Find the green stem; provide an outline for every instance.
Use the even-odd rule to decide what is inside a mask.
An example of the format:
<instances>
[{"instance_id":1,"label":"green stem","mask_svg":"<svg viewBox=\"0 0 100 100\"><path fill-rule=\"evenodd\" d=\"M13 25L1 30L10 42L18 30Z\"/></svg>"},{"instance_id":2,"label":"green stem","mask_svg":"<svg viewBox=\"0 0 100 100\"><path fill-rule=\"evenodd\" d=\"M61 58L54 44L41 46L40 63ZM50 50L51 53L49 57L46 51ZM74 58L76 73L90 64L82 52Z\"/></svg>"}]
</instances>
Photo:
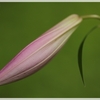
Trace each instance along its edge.
<instances>
[{"instance_id":1,"label":"green stem","mask_svg":"<svg viewBox=\"0 0 100 100\"><path fill-rule=\"evenodd\" d=\"M82 19L87 18L93 18L100 19L100 16L98 15L85 15L80 17L84 18Z\"/></svg>"}]
</instances>

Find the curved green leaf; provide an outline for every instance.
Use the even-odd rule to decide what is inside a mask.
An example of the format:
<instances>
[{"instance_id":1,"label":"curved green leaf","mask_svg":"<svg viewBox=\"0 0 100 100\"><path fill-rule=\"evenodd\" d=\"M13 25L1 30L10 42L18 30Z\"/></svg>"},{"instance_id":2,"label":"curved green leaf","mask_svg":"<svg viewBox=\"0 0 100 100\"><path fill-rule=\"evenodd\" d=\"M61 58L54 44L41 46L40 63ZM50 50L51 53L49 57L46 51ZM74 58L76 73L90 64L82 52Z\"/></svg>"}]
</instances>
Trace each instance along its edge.
<instances>
[{"instance_id":1,"label":"curved green leaf","mask_svg":"<svg viewBox=\"0 0 100 100\"><path fill-rule=\"evenodd\" d=\"M100 26L96 26L92 28L86 35L83 39L81 43L80 44L78 51L78 64L81 76L84 86L85 85L83 73L82 62L82 56L84 55L82 55L84 43L89 34L93 32L91 31L93 31Z\"/></svg>"}]
</instances>

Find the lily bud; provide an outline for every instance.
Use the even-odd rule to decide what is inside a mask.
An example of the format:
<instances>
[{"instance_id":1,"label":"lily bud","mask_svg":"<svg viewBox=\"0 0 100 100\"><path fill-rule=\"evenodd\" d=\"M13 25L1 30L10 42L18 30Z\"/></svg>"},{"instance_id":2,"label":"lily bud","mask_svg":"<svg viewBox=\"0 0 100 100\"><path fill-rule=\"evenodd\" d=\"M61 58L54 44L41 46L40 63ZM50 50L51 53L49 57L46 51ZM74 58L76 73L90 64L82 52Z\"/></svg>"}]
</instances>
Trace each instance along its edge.
<instances>
[{"instance_id":1,"label":"lily bud","mask_svg":"<svg viewBox=\"0 0 100 100\"><path fill-rule=\"evenodd\" d=\"M66 42L74 31L75 31L78 26L78 24L82 21L82 17L77 16L79 15L74 14L66 18L62 21L46 32L42 35L27 46L14 57L0 72L0 85L1 85L16 81L26 77L34 73L40 69L51 60L54 56L62 47Z\"/></svg>"}]
</instances>

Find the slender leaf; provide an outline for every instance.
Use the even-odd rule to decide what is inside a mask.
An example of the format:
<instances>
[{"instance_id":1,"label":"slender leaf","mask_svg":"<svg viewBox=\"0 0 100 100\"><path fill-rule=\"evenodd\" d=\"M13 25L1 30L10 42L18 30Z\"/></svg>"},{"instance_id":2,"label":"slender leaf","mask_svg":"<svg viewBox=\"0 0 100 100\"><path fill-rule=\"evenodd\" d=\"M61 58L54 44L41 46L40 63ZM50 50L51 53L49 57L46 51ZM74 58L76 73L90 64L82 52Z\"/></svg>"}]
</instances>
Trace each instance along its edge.
<instances>
[{"instance_id":1,"label":"slender leaf","mask_svg":"<svg viewBox=\"0 0 100 100\"><path fill-rule=\"evenodd\" d=\"M92 34L92 30L93 31L99 27L100 26L96 26L92 28L86 35L83 39L81 43L80 44L78 51L78 63L81 76L84 86L85 85L83 73L83 69L82 62L82 58L83 54L82 56L83 48L84 44L86 39L91 32Z\"/></svg>"}]
</instances>

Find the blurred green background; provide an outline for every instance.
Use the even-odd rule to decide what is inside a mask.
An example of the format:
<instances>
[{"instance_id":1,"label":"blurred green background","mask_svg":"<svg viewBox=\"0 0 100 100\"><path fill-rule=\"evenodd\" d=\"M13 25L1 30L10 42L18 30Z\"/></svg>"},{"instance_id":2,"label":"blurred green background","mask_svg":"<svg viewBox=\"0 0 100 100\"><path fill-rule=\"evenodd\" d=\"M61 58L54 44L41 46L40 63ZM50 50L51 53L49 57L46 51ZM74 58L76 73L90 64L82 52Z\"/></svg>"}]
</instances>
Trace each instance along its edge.
<instances>
[{"instance_id":1,"label":"blurred green background","mask_svg":"<svg viewBox=\"0 0 100 100\"><path fill-rule=\"evenodd\" d=\"M79 27L74 33L66 44L54 58L44 67L39 71L31 76L24 79L7 85L1 86L0 87L0 97L12 97L24 97L47 98L51 97L55 98L55 97L59 98L59 97L63 98L72 97L72 98L79 97L83 98L84 97L100 97L100 44L99 46L100 40L100 30L99 28L97 29L86 39L83 51L83 70L85 82L86 86L83 85L78 66L78 62L77 57L79 45L82 40L87 33L95 26L99 24L100 24L100 21L95 19L87 19L82 22ZM0 68L3 68L16 54L28 44L39 36L54 25L56 24L63 19L68 16L75 13L81 15L96 14L100 15L100 3L73 3L75 2L69 3L68 2L62 3L38 3L32 2L34 3L0 3Z\"/></svg>"}]
</instances>

